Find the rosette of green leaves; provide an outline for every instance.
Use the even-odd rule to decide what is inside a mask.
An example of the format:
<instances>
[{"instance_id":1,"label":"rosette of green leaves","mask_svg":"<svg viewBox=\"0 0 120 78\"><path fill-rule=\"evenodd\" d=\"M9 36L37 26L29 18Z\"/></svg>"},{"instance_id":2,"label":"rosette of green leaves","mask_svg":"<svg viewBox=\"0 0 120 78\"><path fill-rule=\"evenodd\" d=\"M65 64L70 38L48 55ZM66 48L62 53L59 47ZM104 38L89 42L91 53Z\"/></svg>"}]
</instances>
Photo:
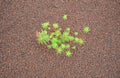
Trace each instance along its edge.
<instances>
[{"instance_id":1,"label":"rosette of green leaves","mask_svg":"<svg viewBox=\"0 0 120 78\"><path fill-rule=\"evenodd\" d=\"M44 22L42 25L43 30L44 29L47 29L49 25L49 22Z\"/></svg>"},{"instance_id":2,"label":"rosette of green leaves","mask_svg":"<svg viewBox=\"0 0 120 78\"><path fill-rule=\"evenodd\" d=\"M59 27L58 23L54 23L53 26L55 29Z\"/></svg>"},{"instance_id":3,"label":"rosette of green leaves","mask_svg":"<svg viewBox=\"0 0 120 78\"><path fill-rule=\"evenodd\" d=\"M45 30L41 32L37 32L38 36L37 34L37 39L39 42L39 43L43 44L44 43L45 44L50 40L49 35L48 35L46 30Z\"/></svg>"},{"instance_id":4,"label":"rosette of green leaves","mask_svg":"<svg viewBox=\"0 0 120 78\"><path fill-rule=\"evenodd\" d=\"M67 31L64 31L62 35L61 36L61 40L63 43L66 42L74 40L74 37L69 34L71 32Z\"/></svg>"},{"instance_id":5,"label":"rosette of green leaves","mask_svg":"<svg viewBox=\"0 0 120 78\"><path fill-rule=\"evenodd\" d=\"M67 20L68 16L66 13L64 16L63 14L63 19L66 20Z\"/></svg>"},{"instance_id":6,"label":"rosette of green leaves","mask_svg":"<svg viewBox=\"0 0 120 78\"><path fill-rule=\"evenodd\" d=\"M90 27L86 26L85 26L83 30L84 33L88 33L90 31Z\"/></svg>"},{"instance_id":7,"label":"rosette of green leaves","mask_svg":"<svg viewBox=\"0 0 120 78\"><path fill-rule=\"evenodd\" d=\"M66 51L66 56L69 57L73 54L72 53L71 51Z\"/></svg>"},{"instance_id":8,"label":"rosette of green leaves","mask_svg":"<svg viewBox=\"0 0 120 78\"><path fill-rule=\"evenodd\" d=\"M59 42L58 38L52 38L51 43L52 48L56 49L57 47L58 49L58 42Z\"/></svg>"}]
</instances>

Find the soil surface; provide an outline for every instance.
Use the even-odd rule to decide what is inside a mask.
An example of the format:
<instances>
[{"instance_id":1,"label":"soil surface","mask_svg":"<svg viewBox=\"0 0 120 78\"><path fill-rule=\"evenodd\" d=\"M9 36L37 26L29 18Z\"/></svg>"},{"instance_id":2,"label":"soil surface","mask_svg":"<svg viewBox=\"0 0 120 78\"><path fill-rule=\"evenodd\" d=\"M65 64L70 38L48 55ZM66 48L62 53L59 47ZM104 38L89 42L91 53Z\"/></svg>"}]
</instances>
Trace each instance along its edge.
<instances>
[{"instance_id":1,"label":"soil surface","mask_svg":"<svg viewBox=\"0 0 120 78\"><path fill-rule=\"evenodd\" d=\"M120 0L0 0L0 78L120 78ZM35 33L41 29L41 23L46 22L44 21L49 21L51 24L55 22L58 22L62 28L67 27L67 26L72 28L72 31L76 31L80 32L79 37L84 38L86 42L83 46L78 46L76 50L73 53L72 57L67 57L63 54L58 56L54 50L49 50L43 45L37 43ZM91 30L88 34L84 34L82 31L83 27L87 25L91 28ZM62 17L64 14L68 14L68 19L67 21L63 21Z\"/></svg>"}]
</instances>

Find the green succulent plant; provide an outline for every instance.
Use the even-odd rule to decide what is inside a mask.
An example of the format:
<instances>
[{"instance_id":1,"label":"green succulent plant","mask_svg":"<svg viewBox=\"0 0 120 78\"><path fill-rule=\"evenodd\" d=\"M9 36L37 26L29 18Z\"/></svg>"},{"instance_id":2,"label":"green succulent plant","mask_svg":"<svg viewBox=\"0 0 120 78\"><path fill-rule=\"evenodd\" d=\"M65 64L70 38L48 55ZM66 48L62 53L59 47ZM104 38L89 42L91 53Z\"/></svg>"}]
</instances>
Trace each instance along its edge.
<instances>
[{"instance_id":1,"label":"green succulent plant","mask_svg":"<svg viewBox=\"0 0 120 78\"><path fill-rule=\"evenodd\" d=\"M70 31L70 28L68 27L67 26L66 31Z\"/></svg>"},{"instance_id":2,"label":"green succulent plant","mask_svg":"<svg viewBox=\"0 0 120 78\"><path fill-rule=\"evenodd\" d=\"M66 56L69 57L73 54L72 53L71 51L66 51Z\"/></svg>"},{"instance_id":3,"label":"green succulent plant","mask_svg":"<svg viewBox=\"0 0 120 78\"><path fill-rule=\"evenodd\" d=\"M47 29L49 25L49 22L44 22L42 25L43 29Z\"/></svg>"},{"instance_id":4,"label":"green succulent plant","mask_svg":"<svg viewBox=\"0 0 120 78\"><path fill-rule=\"evenodd\" d=\"M67 20L68 16L69 15L64 14L66 15L63 15L63 19L66 20Z\"/></svg>"},{"instance_id":5,"label":"green succulent plant","mask_svg":"<svg viewBox=\"0 0 120 78\"><path fill-rule=\"evenodd\" d=\"M75 42L78 43L79 42L79 38L75 37Z\"/></svg>"},{"instance_id":6,"label":"green succulent plant","mask_svg":"<svg viewBox=\"0 0 120 78\"><path fill-rule=\"evenodd\" d=\"M77 36L78 34L78 32L73 33Z\"/></svg>"},{"instance_id":7,"label":"green succulent plant","mask_svg":"<svg viewBox=\"0 0 120 78\"><path fill-rule=\"evenodd\" d=\"M38 42L42 44L45 43L46 44L50 39L48 33L47 35L47 31L43 30L45 31L39 32L37 32L38 36L37 34L37 40L40 41Z\"/></svg>"},{"instance_id":8,"label":"green succulent plant","mask_svg":"<svg viewBox=\"0 0 120 78\"><path fill-rule=\"evenodd\" d=\"M79 44L81 45L84 44L84 41L81 37L79 40Z\"/></svg>"},{"instance_id":9,"label":"green succulent plant","mask_svg":"<svg viewBox=\"0 0 120 78\"><path fill-rule=\"evenodd\" d=\"M63 49L59 47L59 48L56 49L57 53L60 54L63 52Z\"/></svg>"},{"instance_id":10,"label":"green succulent plant","mask_svg":"<svg viewBox=\"0 0 120 78\"><path fill-rule=\"evenodd\" d=\"M91 29L87 26L85 27L84 27L83 31L84 33L88 33L90 30Z\"/></svg>"},{"instance_id":11,"label":"green succulent plant","mask_svg":"<svg viewBox=\"0 0 120 78\"><path fill-rule=\"evenodd\" d=\"M70 27L66 27L65 30L61 30L61 28L60 28L58 23L53 23L52 28L51 27L50 25L49 27L49 22L44 22L42 25L42 30L41 32L37 32L37 39L40 44L46 44L49 50L50 49L55 49L58 54L60 54L64 52L66 53L64 54L68 57L72 56L73 53L70 51L71 49L74 50L76 49L76 45L75 47L74 42L75 44L78 43L80 45L84 44L85 40L81 38L78 38L78 32L74 32L73 35L75 36L72 36L70 31L71 31ZM88 33L90 30L91 29L87 26L85 27L84 27L83 31L84 33ZM64 16L63 14L63 20L67 20L68 15L67 17L66 13Z\"/></svg>"},{"instance_id":12,"label":"green succulent plant","mask_svg":"<svg viewBox=\"0 0 120 78\"><path fill-rule=\"evenodd\" d=\"M58 28L58 23L54 23L53 26L54 28Z\"/></svg>"}]
</instances>

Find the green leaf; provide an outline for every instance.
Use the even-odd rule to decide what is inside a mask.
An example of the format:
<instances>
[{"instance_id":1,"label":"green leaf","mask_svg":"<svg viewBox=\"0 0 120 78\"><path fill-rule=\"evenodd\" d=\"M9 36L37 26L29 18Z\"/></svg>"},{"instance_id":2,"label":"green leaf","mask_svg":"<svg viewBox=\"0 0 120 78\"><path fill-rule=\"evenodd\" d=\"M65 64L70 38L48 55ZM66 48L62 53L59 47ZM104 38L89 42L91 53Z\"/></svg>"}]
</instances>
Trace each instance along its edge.
<instances>
[{"instance_id":1,"label":"green leaf","mask_svg":"<svg viewBox=\"0 0 120 78\"><path fill-rule=\"evenodd\" d=\"M84 27L83 31L84 33L88 33L90 30L91 29L87 26L85 27Z\"/></svg>"},{"instance_id":2,"label":"green leaf","mask_svg":"<svg viewBox=\"0 0 120 78\"><path fill-rule=\"evenodd\" d=\"M63 19L66 20L67 20L68 15L67 17L66 13L64 16L63 14Z\"/></svg>"},{"instance_id":3,"label":"green leaf","mask_svg":"<svg viewBox=\"0 0 120 78\"><path fill-rule=\"evenodd\" d=\"M42 25L43 28L46 29L48 28L49 24L49 22L44 22Z\"/></svg>"},{"instance_id":4,"label":"green leaf","mask_svg":"<svg viewBox=\"0 0 120 78\"><path fill-rule=\"evenodd\" d=\"M73 33L77 36L78 34L78 32Z\"/></svg>"},{"instance_id":5,"label":"green leaf","mask_svg":"<svg viewBox=\"0 0 120 78\"><path fill-rule=\"evenodd\" d=\"M58 23L54 23L53 26L54 28L58 28L59 24L58 26Z\"/></svg>"},{"instance_id":6,"label":"green leaf","mask_svg":"<svg viewBox=\"0 0 120 78\"><path fill-rule=\"evenodd\" d=\"M72 55L71 51L66 51L66 56L69 57Z\"/></svg>"}]
</instances>

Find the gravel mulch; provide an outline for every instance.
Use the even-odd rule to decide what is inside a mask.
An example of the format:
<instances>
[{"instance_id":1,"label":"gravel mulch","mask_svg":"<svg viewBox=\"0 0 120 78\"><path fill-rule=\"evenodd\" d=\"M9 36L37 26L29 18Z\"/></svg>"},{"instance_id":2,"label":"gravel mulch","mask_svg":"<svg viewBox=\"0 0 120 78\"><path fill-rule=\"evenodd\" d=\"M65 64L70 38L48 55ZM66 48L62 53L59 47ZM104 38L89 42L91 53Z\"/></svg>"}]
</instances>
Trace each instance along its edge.
<instances>
[{"instance_id":1,"label":"gravel mulch","mask_svg":"<svg viewBox=\"0 0 120 78\"><path fill-rule=\"evenodd\" d=\"M0 0L0 78L120 78L120 0ZM82 46L78 46L76 50L73 52L73 56L69 58L62 54L63 55L57 55L54 50L49 50L44 46L40 44L40 46L37 42L36 39L35 32L40 30L41 26L41 22L42 23L46 21L48 21L51 23L58 22L62 28L67 27L71 27L73 31L77 31L81 34L78 35L86 40L86 43ZM82 28L87 25L91 28L91 29L90 33L86 34L82 33ZM68 14L68 16L69 16L67 21L63 21L62 17L64 14Z\"/></svg>"}]
</instances>

